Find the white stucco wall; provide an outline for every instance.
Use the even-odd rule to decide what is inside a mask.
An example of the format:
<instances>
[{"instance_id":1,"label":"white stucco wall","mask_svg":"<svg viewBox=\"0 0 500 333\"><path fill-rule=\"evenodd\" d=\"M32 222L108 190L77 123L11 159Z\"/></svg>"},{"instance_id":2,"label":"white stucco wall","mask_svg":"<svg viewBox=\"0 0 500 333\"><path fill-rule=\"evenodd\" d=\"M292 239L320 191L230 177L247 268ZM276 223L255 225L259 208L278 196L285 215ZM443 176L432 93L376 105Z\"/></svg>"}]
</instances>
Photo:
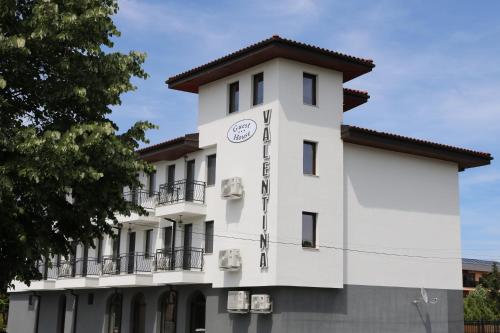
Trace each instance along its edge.
<instances>
[{"instance_id":1,"label":"white stucco wall","mask_svg":"<svg viewBox=\"0 0 500 333\"><path fill-rule=\"evenodd\" d=\"M349 251L345 251L345 283L359 285L414 287L453 289L462 289L461 262L460 225L458 191L458 173L456 164L415 156L344 143L344 207L345 213L344 226L345 248L370 252L394 253L411 257ZM419 258L414 256L428 257L457 258L453 259Z\"/></svg>"}]
</instances>

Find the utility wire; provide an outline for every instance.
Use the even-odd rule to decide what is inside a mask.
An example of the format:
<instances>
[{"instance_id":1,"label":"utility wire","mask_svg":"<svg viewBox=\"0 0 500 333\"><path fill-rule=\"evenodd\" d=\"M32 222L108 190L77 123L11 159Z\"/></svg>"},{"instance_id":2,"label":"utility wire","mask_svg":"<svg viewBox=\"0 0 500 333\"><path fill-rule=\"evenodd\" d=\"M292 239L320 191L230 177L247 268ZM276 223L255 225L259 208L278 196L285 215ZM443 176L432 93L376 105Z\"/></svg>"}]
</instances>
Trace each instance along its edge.
<instances>
[{"instance_id":1,"label":"utility wire","mask_svg":"<svg viewBox=\"0 0 500 333\"><path fill-rule=\"evenodd\" d=\"M357 249L328 245L318 245L319 248L332 249L334 250L368 254L389 256L422 259L450 260L462 260L462 257L449 257L433 256L415 255L392 252L376 251ZM215 234L215 233L208 236L214 237L237 240L257 242L260 242L260 239L247 238L234 236ZM288 242L273 240L268 240L269 243L284 245L297 246L302 246L302 244L297 242ZM153 226L137 222L127 223L130 225L138 225L150 228L151 229L164 229L161 227ZM206 237L206 233L191 231L192 234L202 235ZM184 232L184 230L178 227L177 231ZM418 250L427 250L425 249L415 249ZM497 258L491 258L494 259L499 259Z\"/></svg>"}]
</instances>

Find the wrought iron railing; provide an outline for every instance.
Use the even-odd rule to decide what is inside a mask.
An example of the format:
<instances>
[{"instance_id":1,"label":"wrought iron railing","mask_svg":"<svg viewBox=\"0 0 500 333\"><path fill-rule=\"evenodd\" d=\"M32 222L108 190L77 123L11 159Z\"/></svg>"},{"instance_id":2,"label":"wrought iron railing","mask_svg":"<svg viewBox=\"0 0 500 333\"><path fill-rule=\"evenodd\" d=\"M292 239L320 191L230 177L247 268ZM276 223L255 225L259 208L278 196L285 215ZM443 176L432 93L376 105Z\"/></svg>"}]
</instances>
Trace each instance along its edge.
<instances>
[{"instance_id":1,"label":"wrought iron railing","mask_svg":"<svg viewBox=\"0 0 500 333\"><path fill-rule=\"evenodd\" d=\"M56 263L42 261L38 261L37 264L37 268L41 275L42 280L53 279L57 279L58 275L57 274L57 268Z\"/></svg>"},{"instance_id":2,"label":"wrought iron railing","mask_svg":"<svg viewBox=\"0 0 500 333\"><path fill-rule=\"evenodd\" d=\"M180 180L170 183L162 184L159 189L158 198L158 204L163 205L167 204L171 204L181 202L190 202L205 203L205 192L206 184L205 182L197 181Z\"/></svg>"},{"instance_id":3,"label":"wrought iron railing","mask_svg":"<svg viewBox=\"0 0 500 333\"><path fill-rule=\"evenodd\" d=\"M112 256L103 257L101 265L102 265L101 271L103 276L104 275L133 274L151 272L153 267L154 256L153 254L137 253L132 253L128 254L122 254L118 257Z\"/></svg>"},{"instance_id":4,"label":"wrought iron railing","mask_svg":"<svg viewBox=\"0 0 500 333\"><path fill-rule=\"evenodd\" d=\"M156 205L158 197L158 192L152 192L141 189L137 189L133 190L124 192L123 196L126 201L131 202L146 209L154 209Z\"/></svg>"},{"instance_id":5,"label":"wrought iron railing","mask_svg":"<svg viewBox=\"0 0 500 333\"><path fill-rule=\"evenodd\" d=\"M172 251L171 249L158 249L155 255L154 266L155 271L187 270L203 270L204 258L204 250L201 248L177 248Z\"/></svg>"}]
</instances>

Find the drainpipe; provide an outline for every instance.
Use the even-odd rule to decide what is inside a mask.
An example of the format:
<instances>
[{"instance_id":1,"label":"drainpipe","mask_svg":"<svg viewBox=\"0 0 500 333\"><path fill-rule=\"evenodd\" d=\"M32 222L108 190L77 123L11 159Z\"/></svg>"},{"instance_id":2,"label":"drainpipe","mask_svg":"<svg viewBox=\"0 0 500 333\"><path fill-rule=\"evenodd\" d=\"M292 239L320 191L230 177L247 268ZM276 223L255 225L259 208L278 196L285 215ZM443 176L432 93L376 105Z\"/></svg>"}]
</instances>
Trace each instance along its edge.
<instances>
[{"instance_id":1,"label":"drainpipe","mask_svg":"<svg viewBox=\"0 0 500 333\"><path fill-rule=\"evenodd\" d=\"M33 297L36 297L37 301L37 308L36 312L35 323L34 332L37 333L38 333L39 323L40 311L41 301L41 297L39 294L35 293L33 293Z\"/></svg>"},{"instance_id":2,"label":"drainpipe","mask_svg":"<svg viewBox=\"0 0 500 333\"><path fill-rule=\"evenodd\" d=\"M72 295L74 299L73 320L72 329L72 333L76 333L77 315L78 311L78 307L79 295L75 294L74 291L75 290L70 289L69 290L70 295Z\"/></svg>"}]
</instances>

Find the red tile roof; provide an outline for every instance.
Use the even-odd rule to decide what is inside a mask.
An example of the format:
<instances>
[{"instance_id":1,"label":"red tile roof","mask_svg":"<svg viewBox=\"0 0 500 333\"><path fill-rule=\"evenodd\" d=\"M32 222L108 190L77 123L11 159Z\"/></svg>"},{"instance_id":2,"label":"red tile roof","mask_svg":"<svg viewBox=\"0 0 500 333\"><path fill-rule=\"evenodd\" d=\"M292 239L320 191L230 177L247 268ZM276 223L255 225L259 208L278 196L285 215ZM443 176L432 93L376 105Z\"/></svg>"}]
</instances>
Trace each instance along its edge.
<instances>
[{"instance_id":1,"label":"red tile roof","mask_svg":"<svg viewBox=\"0 0 500 333\"><path fill-rule=\"evenodd\" d=\"M208 83L251 67L277 57L282 57L336 70L344 72L344 82L371 71L375 66L373 60L356 57L312 45L299 42L283 38L274 34L274 36L207 63L171 77L166 82L170 88L185 91L197 93L200 85Z\"/></svg>"},{"instance_id":2,"label":"red tile roof","mask_svg":"<svg viewBox=\"0 0 500 333\"><path fill-rule=\"evenodd\" d=\"M454 162L458 164L460 171L472 167L487 165L493 160L491 154L428 141L369 129L348 125L342 125L342 138L344 142L357 144L417 155Z\"/></svg>"}]
</instances>

